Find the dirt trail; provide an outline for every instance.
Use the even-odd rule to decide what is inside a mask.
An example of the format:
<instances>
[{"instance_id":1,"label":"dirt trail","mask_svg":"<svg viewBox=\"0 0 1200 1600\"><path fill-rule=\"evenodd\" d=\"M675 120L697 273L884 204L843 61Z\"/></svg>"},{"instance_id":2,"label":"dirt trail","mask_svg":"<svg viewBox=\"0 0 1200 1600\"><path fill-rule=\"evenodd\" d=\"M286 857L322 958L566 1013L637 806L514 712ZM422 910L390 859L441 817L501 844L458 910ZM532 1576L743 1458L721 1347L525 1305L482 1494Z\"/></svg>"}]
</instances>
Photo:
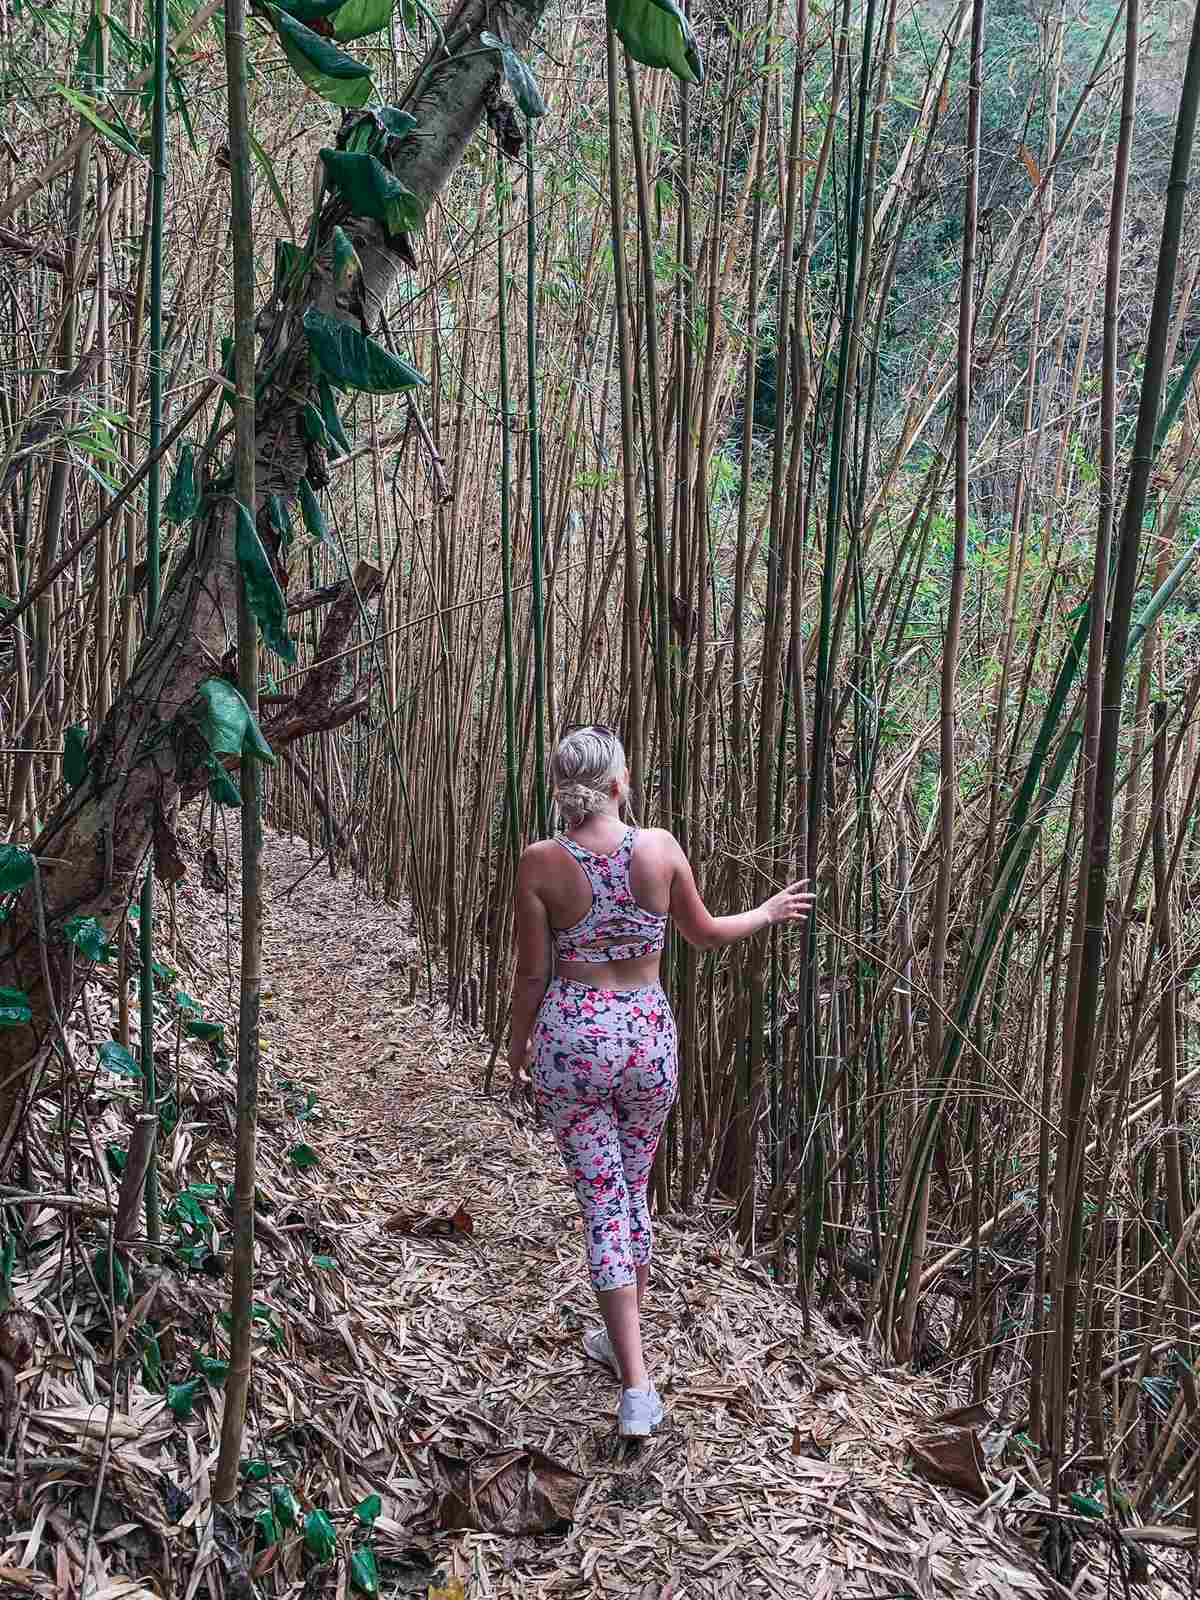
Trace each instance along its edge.
<instances>
[{"instance_id":1,"label":"dirt trail","mask_svg":"<svg viewBox=\"0 0 1200 1600\"><path fill-rule=\"evenodd\" d=\"M127 1144L141 1085L101 1066L86 1089L90 1130L71 1158L82 1228L67 1250L55 1200L29 1204L15 1302L33 1321L37 1354L20 1377L20 1422L0 1465L0 1588L61 1600L92 1573L90 1600L248 1599L246 1558L262 1595L348 1596L370 1545L384 1598L450 1588L449 1600L634 1594L649 1600L758 1595L794 1600L960 1596L991 1600L1066 1594L1035 1561L1045 1502L1016 1479L1003 1428L985 1426L977 1462L967 1433L934 1422L962 1398L933 1378L882 1370L860 1342L817 1317L806 1339L799 1308L731 1247L724 1211L660 1219L646 1348L668 1415L661 1432L641 1448L615 1438L616 1384L581 1355L580 1332L594 1320L574 1202L549 1136L481 1092L487 1049L435 1004L408 998L417 950L409 917L312 867L306 846L269 836L254 1377L244 1456L251 1461L227 1538L212 1522L212 1480L220 1429L234 1123L232 1069L164 1003L156 1042L180 1115L161 1145L164 1213L173 1249L189 1256L133 1314L98 1308L91 1260L113 1192L102 1154ZM211 1021L237 1014L237 872L223 893L192 873L176 891L175 975ZM72 1029L74 1059L93 1063L114 1025L115 967L103 969ZM269 1524L272 1490L305 1513L326 1512L338 1536L336 1560L315 1566L298 1527ZM49 1197L62 1167L55 1100L46 1098L31 1125L30 1179ZM909 1446L935 1429L925 1455L982 1473L991 1505L918 1474ZM1078 1544L1077 1596L1121 1592L1109 1544L1097 1535ZM469 1470L487 1479L476 1495L479 1527L447 1533L446 1476ZM1143 1597L1183 1594L1156 1548ZM406 1233L416 1214L460 1219L444 1237ZM160 1331L161 1372L150 1372L140 1322L148 1315ZM353 1509L375 1495L381 1511L368 1536ZM535 1531L573 1509L566 1531ZM134 1262L135 1296L151 1281Z\"/></svg>"}]
</instances>

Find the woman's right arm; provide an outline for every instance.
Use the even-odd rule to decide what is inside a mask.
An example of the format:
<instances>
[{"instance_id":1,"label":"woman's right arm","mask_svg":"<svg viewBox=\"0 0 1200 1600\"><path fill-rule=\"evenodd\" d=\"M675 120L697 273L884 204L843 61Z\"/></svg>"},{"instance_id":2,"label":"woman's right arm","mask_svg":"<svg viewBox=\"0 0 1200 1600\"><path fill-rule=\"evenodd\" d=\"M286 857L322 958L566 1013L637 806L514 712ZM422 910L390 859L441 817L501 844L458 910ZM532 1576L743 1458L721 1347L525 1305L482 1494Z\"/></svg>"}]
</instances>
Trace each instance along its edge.
<instances>
[{"instance_id":1,"label":"woman's right arm","mask_svg":"<svg viewBox=\"0 0 1200 1600\"><path fill-rule=\"evenodd\" d=\"M684 938L696 948L713 949L733 943L779 923L803 921L811 914L816 895L808 888L806 879L792 883L753 909L737 914L715 917L709 913L700 896L691 867L682 849L672 836L665 834L673 868L670 902L671 914Z\"/></svg>"}]
</instances>

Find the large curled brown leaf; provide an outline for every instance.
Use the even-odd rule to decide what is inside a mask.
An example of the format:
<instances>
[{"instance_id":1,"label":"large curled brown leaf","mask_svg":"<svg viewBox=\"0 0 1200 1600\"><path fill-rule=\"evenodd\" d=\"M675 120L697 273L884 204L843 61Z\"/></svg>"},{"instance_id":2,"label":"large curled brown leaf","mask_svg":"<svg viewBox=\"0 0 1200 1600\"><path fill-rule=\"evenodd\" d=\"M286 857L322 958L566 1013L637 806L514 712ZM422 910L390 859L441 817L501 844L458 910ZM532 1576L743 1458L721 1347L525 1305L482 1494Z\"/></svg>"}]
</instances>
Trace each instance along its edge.
<instances>
[{"instance_id":1,"label":"large curled brown leaf","mask_svg":"<svg viewBox=\"0 0 1200 1600\"><path fill-rule=\"evenodd\" d=\"M431 1517L440 1531L470 1530L519 1537L556 1531L571 1522L585 1479L535 1447L517 1447L488 1452L471 1460L450 1456L431 1446L429 1457L434 1498Z\"/></svg>"},{"instance_id":2,"label":"large curled brown leaf","mask_svg":"<svg viewBox=\"0 0 1200 1600\"><path fill-rule=\"evenodd\" d=\"M981 1500L986 1499L989 1491L983 1475L983 1457L977 1430L968 1427L942 1435L909 1441L908 1449L913 1464L922 1475L936 1482L948 1485Z\"/></svg>"}]
</instances>

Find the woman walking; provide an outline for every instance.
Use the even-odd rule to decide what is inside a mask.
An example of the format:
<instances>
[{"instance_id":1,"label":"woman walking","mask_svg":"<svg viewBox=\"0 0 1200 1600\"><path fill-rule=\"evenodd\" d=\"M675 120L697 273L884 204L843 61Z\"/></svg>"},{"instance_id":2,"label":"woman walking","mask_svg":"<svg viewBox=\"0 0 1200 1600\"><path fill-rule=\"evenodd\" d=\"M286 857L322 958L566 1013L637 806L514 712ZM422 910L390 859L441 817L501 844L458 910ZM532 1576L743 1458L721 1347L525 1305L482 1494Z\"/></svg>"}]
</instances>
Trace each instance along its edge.
<instances>
[{"instance_id":1,"label":"woman walking","mask_svg":"<svg viewBox=\"0 0 1200 1600\"><path fill-rule=\"evenodd\" d=\"M554 1133L583 1214L589 1272L606 1328L584 1335L586 1354L608 1367L623 1386L617 1424L623 1437L645 1437L662 1420L663 1406L644 1365L639 1316L648 1281L652 1242L647 1185L658 1142L677 1091L676 1026L658 975L669 915L690 944L708 950L748 937L774 924L808 918L814 899L802 879L745 913L715 918L705 909L683 850L668 831L625 826L620 814L629 797L629 775L620 739L608 728L593 725L567 733L553 754L550 778L567 833L527 847L519 865L516 894L517 956L509 1057L515 1099L533 1090L539 1109Z\"/></svg>"}]
</instances>

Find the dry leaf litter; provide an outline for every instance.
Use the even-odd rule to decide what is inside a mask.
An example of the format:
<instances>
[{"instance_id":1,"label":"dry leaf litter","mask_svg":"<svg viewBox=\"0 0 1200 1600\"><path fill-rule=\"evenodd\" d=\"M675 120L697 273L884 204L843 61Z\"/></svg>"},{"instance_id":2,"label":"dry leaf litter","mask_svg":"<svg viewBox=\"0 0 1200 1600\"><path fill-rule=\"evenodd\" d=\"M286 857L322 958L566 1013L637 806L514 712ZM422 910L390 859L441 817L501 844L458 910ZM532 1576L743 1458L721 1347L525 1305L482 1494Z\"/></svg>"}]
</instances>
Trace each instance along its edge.
<instances>
[{"instance_id":1,"label":"dry leaf litter","mask_svg":"<svg viewBox=\"0 0 1200 1600\"><path fill-rule=\"evenodd\" d=\"M138 1248L128 1297L106 1308L104 1226L118 1186L109 1147L127 1147L141 1085L97 1065L97 1048L115 1035L115 967L101 968L68 1032L79 1089L66 1194L54 1082L29 1119L23 1244L12 1292L33 1344L19 1359L0 1487L0 1586L6 1594L121 1600L142 1596L428 1594L435 1600L623 1595L644 1596L973 1597L977 1600L1122 1594L1122 1568L1140 1597L1188 1593L1188 1553L1156 1542L1131 1553L1079 1517L1052 1523L1034 1473L1002 1429L934 1377L884 1369L863 1344L817 1317L806 1339L799 1308L733 1248L724 1211L659 1219L646 1349L668 1412L664 1428L642 1447L615 1438L616 1384L581 1353L580 1330L595 1323L572 1194L547 1133L482 1091L488 1046L427 999L411 917L313 863L307 845L268 835L255 1360L240 1493L225 1516L212 1503L221 1414L234 1119L232 1040L238 966L236 864L191 871L163 914L157 1061L178 1119L160 1145L165 1235L191 1262L160 1272ZM1075 1543L1072 1589L1051 1579L1036 1554L1049 1529Z\"/></svg>"}]
</instances>

